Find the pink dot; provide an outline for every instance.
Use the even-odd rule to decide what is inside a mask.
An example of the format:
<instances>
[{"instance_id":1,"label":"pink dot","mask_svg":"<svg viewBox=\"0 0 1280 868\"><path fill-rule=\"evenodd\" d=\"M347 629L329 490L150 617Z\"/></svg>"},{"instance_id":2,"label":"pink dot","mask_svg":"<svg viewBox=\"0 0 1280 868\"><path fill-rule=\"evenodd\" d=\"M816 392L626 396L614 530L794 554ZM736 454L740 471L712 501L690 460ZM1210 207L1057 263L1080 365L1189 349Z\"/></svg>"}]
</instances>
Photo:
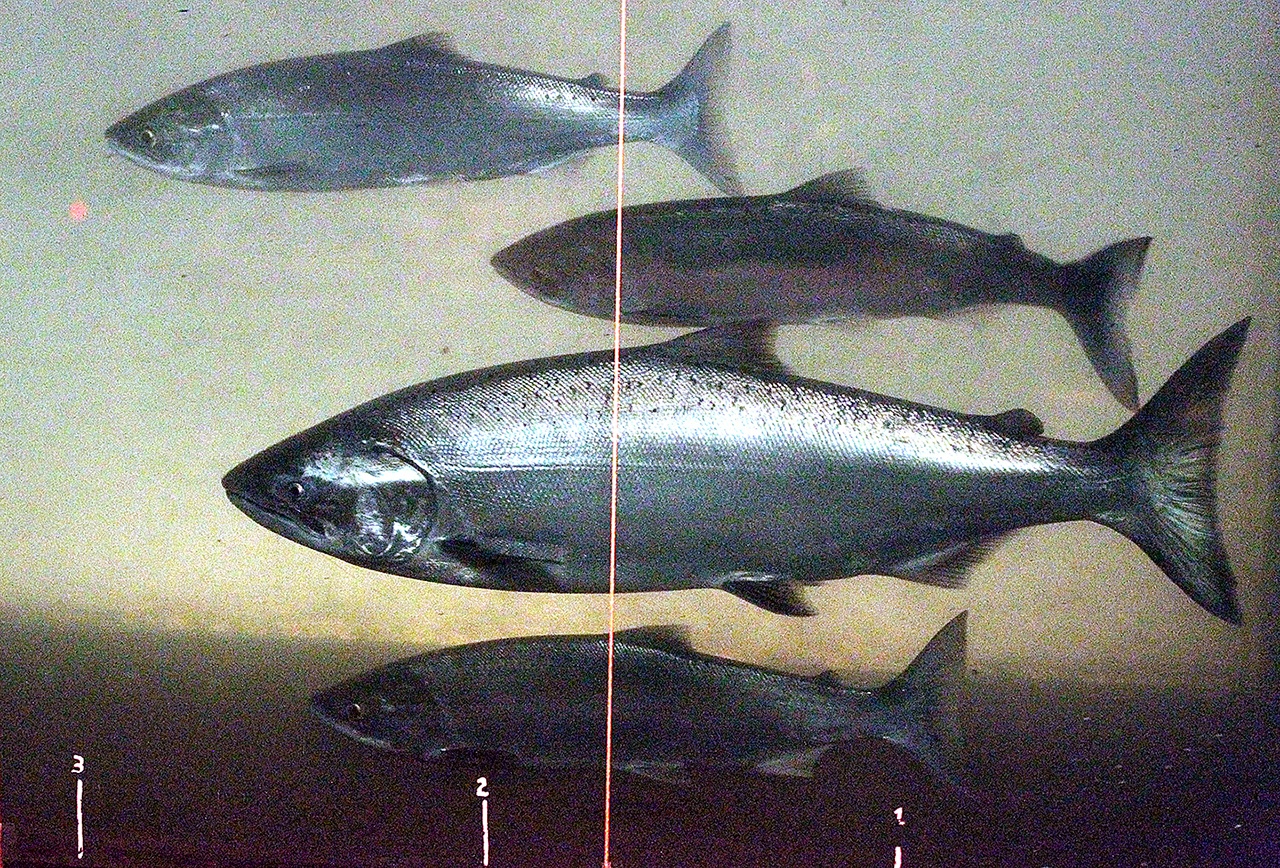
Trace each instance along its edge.
<instances>
[{"instance_id":1,"label":"pink dot","mask_svg":"<svg viewBox=\"0 0 1280 868\"><path fill-rule=\"evenodd\" d=\"M82 222L88 217L88 207L85 202L78 200L70 204L68 212L69 217L72 222Z\"/></svg>"}]
</instances>

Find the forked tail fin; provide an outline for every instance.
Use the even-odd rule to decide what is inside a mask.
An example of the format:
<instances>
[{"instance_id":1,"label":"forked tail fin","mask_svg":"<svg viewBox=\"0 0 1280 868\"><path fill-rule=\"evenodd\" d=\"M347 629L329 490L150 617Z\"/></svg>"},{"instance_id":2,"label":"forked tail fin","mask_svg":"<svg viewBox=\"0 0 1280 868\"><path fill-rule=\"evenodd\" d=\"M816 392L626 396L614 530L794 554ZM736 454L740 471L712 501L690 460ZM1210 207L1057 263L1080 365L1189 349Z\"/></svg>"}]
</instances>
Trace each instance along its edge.
<instances>
[{"instance_id":1,"label":"forked tail fin","mask_svg":"<svg viewBox=\"0 0 1280 868\"><path fill-rule=\"evenodd\" d=\"M1138 410L1138 393L1124 321L1127 305L1136 288L1151 237L1142 237L1119 242L1067 266L1066 282L1058 308L1071 325L1093 366L1105 385L1122 404L1131 410Z\"/></svg>"},{"instance_id":2,"label":"forked tail fin","mask_svg":"<svg viewBox=\"0 0 1280 868\"><path fill-rule=\"evenodd\" d=\"M878 691L881 700L894 715L895 724L881 735L904 746L938 777L961 790L965 788L959 765L960 739L956 718L957 698L964 674L967 641L966 634L967 612L961 612L935 635L902 674Z\"/></svg>"},{"instance_id":3,"label":"forked tail fin","mask_svg":"<svg viewBox=\"0 0 1280 868\"><path fill-rule=\"evenodd\" d=\"M1172 580L1207 611L1233 624L1242 622L1235 595L1235 578L1228 563L1216 519L1216 462L1220 436L1222 405L1237 358L1246 338L1250 320L1246 317L1208 342L1185 363L1131 420L1096 444L1112 453L1129 475L1133 489L1121 505L1093 517L1137 543Z\"/></svg>"},{"instance_id":4,"label":"forked tail fin","mask_svg":"<svg viewBox=\"0 0 1280 868\"><path fill-rule=\"evenodd\" d=\"M727 22L710 35L699 50L676 77L657 92L663 104L660 130L652 140L674 151L727 195L742 195L742 187L734 169L723 126L720 107L720 90L731 43L730 26Z\"/></svg>"}]
</instances>

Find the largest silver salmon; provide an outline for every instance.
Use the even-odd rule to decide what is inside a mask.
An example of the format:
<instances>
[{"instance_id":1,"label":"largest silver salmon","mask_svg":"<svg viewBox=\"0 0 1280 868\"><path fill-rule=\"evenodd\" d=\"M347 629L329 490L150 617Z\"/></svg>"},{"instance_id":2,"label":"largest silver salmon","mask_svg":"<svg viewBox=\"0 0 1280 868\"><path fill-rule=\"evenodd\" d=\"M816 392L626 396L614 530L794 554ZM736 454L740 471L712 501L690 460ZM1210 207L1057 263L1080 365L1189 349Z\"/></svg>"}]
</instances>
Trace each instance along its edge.
<instances>
[{"instance_id":1,"label":"largest silver salmon","mask_svg":"<svg viewBox=\"0 0 1280 868\"><path fill-rule=\"evenodd\" d=\"M617 589L624 592L719 587L775 613L809 614L797 585L871 572L947 586L962 584L966 569L994 539L1023 526L1082 519L1103 523L1133 540L1197 603L1228 622L1239 622L1234 585L1216 524L1214 484L1222 398L1249 325L1247 318L1219 335L1193 356L1131 420L1110 435L1086 444L1047 439L1033 414L1015 410L993 417L959 414L795 376L770 353L768 327L757 323L718 327L624 352L620 370ZM609 587L612 352L591 352L507 364L411 386L356 407L267 449L231 470L222 481L232 502L260 524L292 540L362 566L393 574L460 585L533 591L604 592Z\"/></svg>"},{"instance_id":2,"label":"largest silver salmon","mask_svg":"<svg viewBox=\"0 0 1280 868\"><path fill-rule=\"evenodd\" d=\"M435 181L496 178L546 168L589 149L618 142L618 91L607 88L601 75L574 80L476 62L457 53L443 34L427 34L376 49L279 60L228 72L173 93L114 124L105 133L112 148L137 163L171 177L215 185L260 189L309 191L392 186ZM658 91L626 95L624 117L627 140L656 142L675 151L726 193L740 190L721 132L715 88L730 44L728 23L715 31L677 77Z\"/></svg>"}]
</instances>

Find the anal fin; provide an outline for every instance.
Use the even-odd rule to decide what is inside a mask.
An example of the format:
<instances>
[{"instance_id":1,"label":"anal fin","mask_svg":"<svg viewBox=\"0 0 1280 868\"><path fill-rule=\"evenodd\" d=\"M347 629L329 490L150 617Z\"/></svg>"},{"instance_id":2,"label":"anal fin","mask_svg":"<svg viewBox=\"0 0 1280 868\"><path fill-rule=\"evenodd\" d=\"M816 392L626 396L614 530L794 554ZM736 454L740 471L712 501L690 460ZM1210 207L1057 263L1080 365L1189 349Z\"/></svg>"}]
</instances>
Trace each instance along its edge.
<instances>
[{"instance_id":1,"label":"anal fin","mask_svg":"<svg viewBox=\"0 0 1280 868\"><path fill-rule=\"evenodd\" d=\"M676 762L644 761L633 760L614 764L620 768L633 774L672 784L688 784L691 779L687 769L684 764Z\"/></svg>"},{"instance_id":2,"label":"anal fin","mask_svg":"<svg viewBox=\"0 0 1280 868\"><path fill-rule=\"evenodd\" d=\"M986 557L993 548L1000 542L1004 535L998 534L971 541L961 542L896 563L884 566L880 571L888 575L919 583L946 588L962 588L967 584L971 570Z\"/></svg>"},{"instance_id":3,"label":"anal fin","mask_svg":"<svg viewBox=\"0 0 1280 868\"><path fill-rule=\"evenodd\" d=\"M801 590L795 581L789 578L769 577L758 578L735 578L724 582L720 587L746 601L776 614L792 616L811 616L817 613L804 599Z\"/></svg>"},{"instance_id":4,"label":"anal fin","mask_svg":"<svg viewBox=\"0 0 1280 868\"><path fill-rule=\"evenodd\" d=\"M757 763L754 767L756 771L765 774L792 777L812 778L818 761L824 753L831 748L831 744L823 744L815 747L779 755Z\"/></svg>"}]
</instances>

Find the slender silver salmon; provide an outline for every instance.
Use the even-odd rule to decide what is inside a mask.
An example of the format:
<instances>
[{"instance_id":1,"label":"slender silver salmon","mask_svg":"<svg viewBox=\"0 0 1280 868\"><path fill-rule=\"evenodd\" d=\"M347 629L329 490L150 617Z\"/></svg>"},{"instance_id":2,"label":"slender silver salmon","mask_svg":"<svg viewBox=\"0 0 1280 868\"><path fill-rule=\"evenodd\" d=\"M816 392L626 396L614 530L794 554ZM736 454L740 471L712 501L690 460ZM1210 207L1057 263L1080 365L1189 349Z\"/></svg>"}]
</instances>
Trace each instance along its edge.
<instances>
[{"instance_id":1,"label":"slender silver salmon","mask_svg":"<svg viewBox=\"0 0 1280 868\"><path fill-rule=\"evenodd\" d=\"M879 205L866 194L856 171L830 173L782 194L663 202L624 207L622 219L622 321L636 324L706 326L761 319L796 322L865 317L936 316L972 306L1007 303L1042 306L1057 311L1071 324L1099 376L1118 400L1130 409L1138 408L1138 393L1122 317L1137 284L1150 238L1136 238L1111 245L1079 261L1063 265L1026 248L1016 234L993 235L952 222ZM613 319L616 213L608 210L573 219L524 237L491 257L494 268L518 287L544 301L582 314Z\"/></svg>"},{"instance_id":2,"label":"slender silver salmon","mask_svg":"<svg viewBox=\"0 0 1280 868\"><path fill-rule=\"evenodd\" d=\"M1206 344L1122 428L1094 442L1080 443L1043 438L1038 418L1021 409L990 417L959 414L795 376L770 353L768 326L756 323L717 327L623 353L620 372L617 589L622 592L718 587L777 613L809 614L796 584L874 572L950 587L964 583L965 569L1000 535L1035 524L1087 519L1112 527L1136 543L1196 602L1225 621L1239 622L1231 573L1216 524L1214 487L1222 399L1249 324L1246 318ZM460 585L533 591L604 592L609 587L612 352L592 352L508 364L418 384L370 401L270 447L231 470L222 482L233 503L261 525L319 551L386 573Z\"/></svg>"},{"instance_id":3,"label":"slender silver salmon","mask_svg":"<svg viewBox=\"0 0 1280 868\"><path fill-rule=\"evenodd\" d=\"M657 627L626 631L615 634L612 753L614 767L662 780L684 780L690 767L751 769L761 773L811 777L818 758L834 745L861 737L880 737L903 746L939 779L958 785L955 697L964 673L966 616L963 612L942 629L901 675L877 690L855 689L827 675L807 678L695 653L678 632ZM471 750L510 755L521 766L546 769L604 764L607 640L606 635L508 638L448 648L397 661L317 693L311 701L316 715L342 733L377 748L434 760L450 752Z\"/></svg>"},{"instance_id":4,"label":"slender silver salmon","mask_svg":"<svg viewBox=\"0 0 1280 868\"><path fill-rule=\"evenodd\" d=\"M272 61L219 75L171 94L116 123L105 132L111 147L134 162L170 177L215 185L270 190L310 191L393 186L426 182L497 178L546 168L589 149L618 142L618 92L605 86L602 75L572 80L472 61L456 52L443 34L426 34L377 49ZM655 142L676 152L724 192L740 191L721 129L716 90L731 41L727 22L714 32L678 76L657 92L627 94L624 115L627 140Z\"/></svg>"}]
</instances>

